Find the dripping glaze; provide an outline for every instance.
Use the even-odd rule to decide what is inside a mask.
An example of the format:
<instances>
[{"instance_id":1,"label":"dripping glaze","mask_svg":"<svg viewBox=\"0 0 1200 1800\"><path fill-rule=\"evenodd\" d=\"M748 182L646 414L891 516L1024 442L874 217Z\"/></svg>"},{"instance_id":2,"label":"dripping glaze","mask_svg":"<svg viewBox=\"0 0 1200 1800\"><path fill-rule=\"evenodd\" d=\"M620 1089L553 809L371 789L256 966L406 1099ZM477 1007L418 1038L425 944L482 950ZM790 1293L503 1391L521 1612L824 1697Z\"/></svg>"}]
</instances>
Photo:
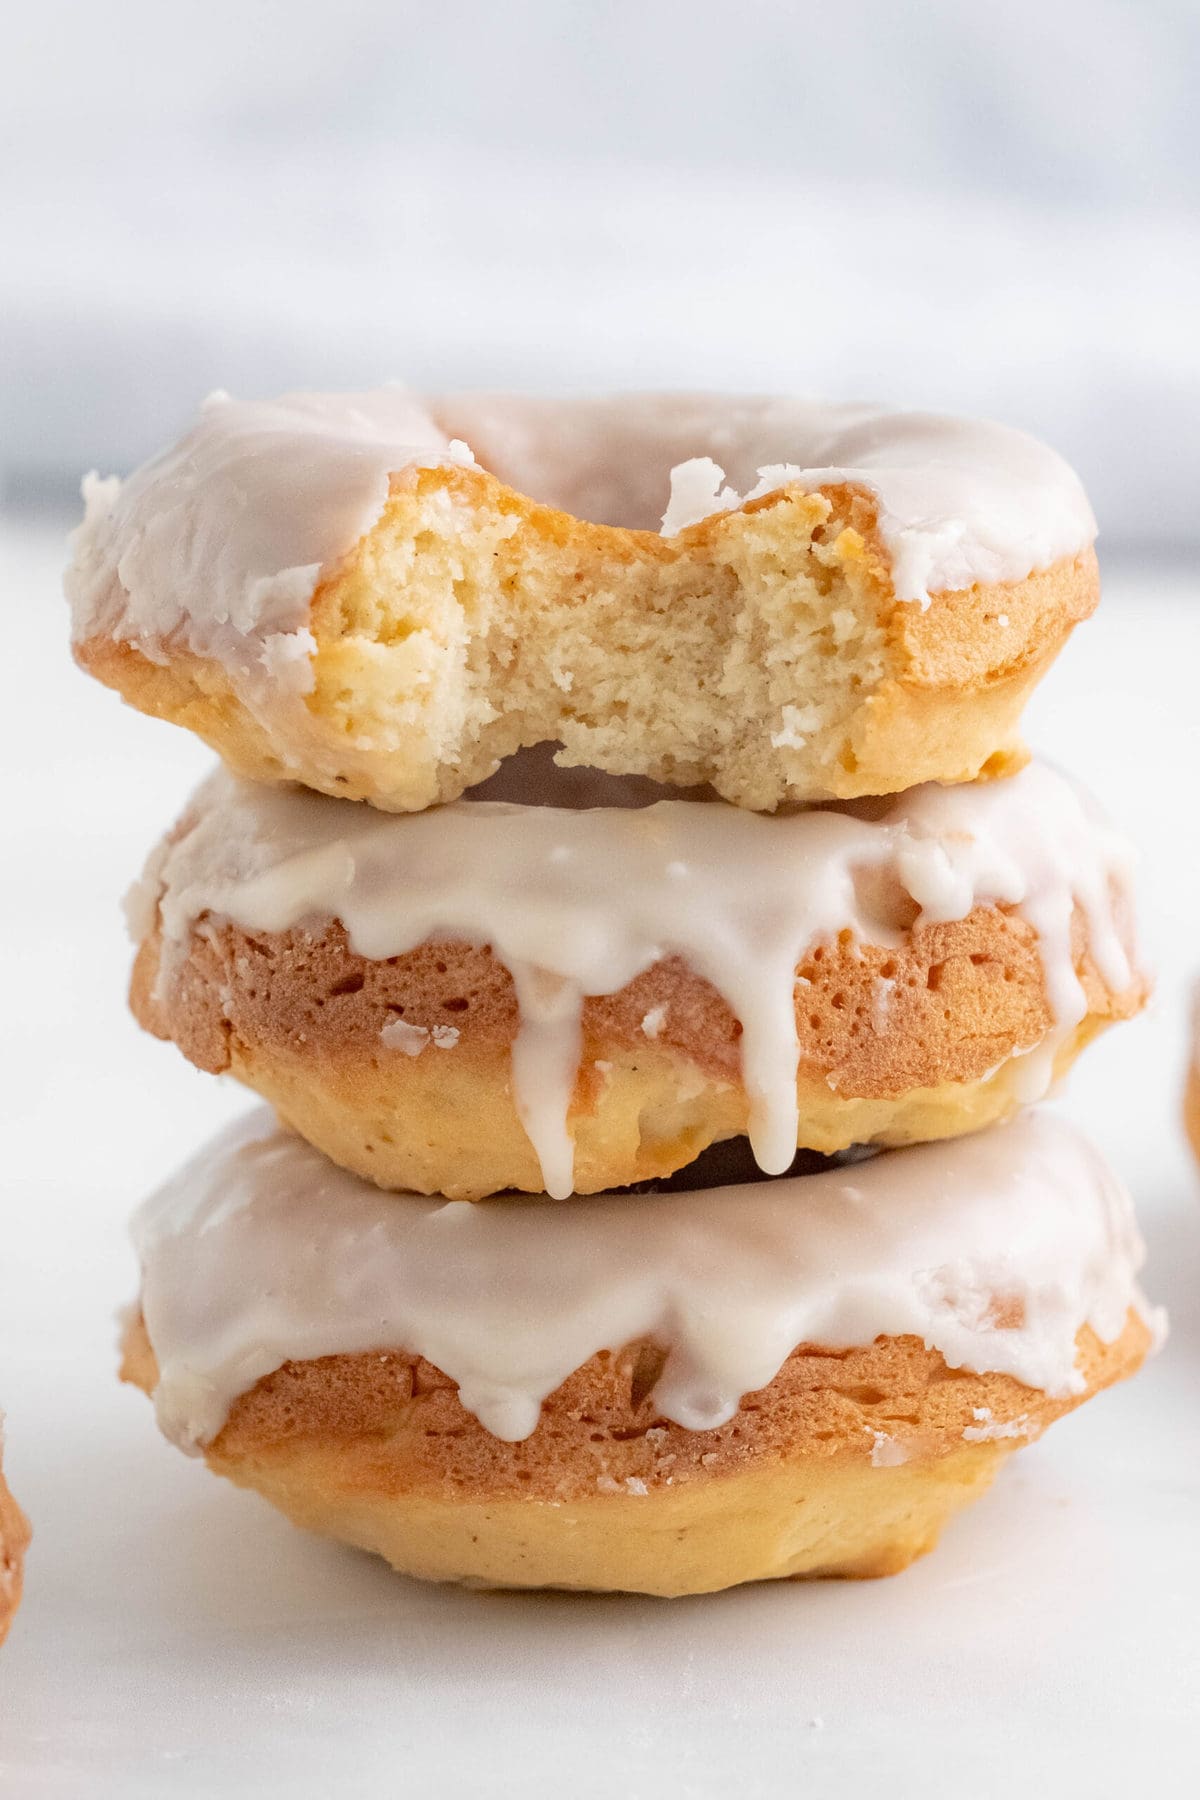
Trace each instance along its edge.
<instances>
[{"instance_id":1,"label":"dripping glaze","mask_svg":"<svg viewBox=\"0 0 1200 1800\"><path fill-rule=\"evenodd\" d=\"M218 771L193 799L182 834L154 852L130 910L135 937L161 926L160 992L172 982L194 929L225 920L249 931L280 931L316 921L341 920L353 951L372 961L396 957L435 937L488 946L512 974L521 1013L511 1064L515 1102L551 1196L563 1198L573 1190L573 1145L567 1120L579 1062L584 997L614 993L662 958L678 954L720 993L739 1022L751 1144L762 1170L778 1175L792 1163L798 1137L796 968L811 947L848 929L861 941L893 946L904 938L895 895L930 924L961 920L980 904L1011 906L1036 929L1053 1029L1024 1053L1022 1099L1037 1098L1050 1084L1056 1051L1087 1012L1072 950L1071 923L1077 907L1087 924L1090 956L1112 992L1126 992L1134 977L1123 938L1131 855L1082 790L1048 766L1034 764L1007 780L963 787L924 786L890 800L871 818L861 806L761 816L716 802L675 800L574 810L491 799L461 801L418 815L388 815L298 789L258 787Z\"/></svg>"},{"instance_id":2,"label":"dripping glaze","mask_svg":"<svg viewBox=\"0 0 1200 1800\"><path fill-rule=\"evenodd\" d=\"M597 1352L649 1339L668 1353L654 1399L663 1416L691 1430L710 1430L734 1417L744 1394L764 1388L801 1343L843 1349L911 1333L957 1369L1004 1373L1051 1396L1082 1392L1075 1338L1086 1325L1108 1344L1120 1336L1132 1307L1160 1334L1163 1320L1145 1305L1135 1278L1144 1254L1127 1193L1097 1152L1071 1125L1041 1110L962 1139L887 1153L850 1167L747 1186L633 1196L614 1194L569 1200L495 1199L482 1205L383 1192L330 1163L261 1108L226 1130L141 1209L132 1228L142 1270L141 1310L160 1373L154 1402L164 1431L184 1448L198 1450L219 1432L234 1400L287 1361L392 1349L423 1356L457 1384L461 1403L492 1435L515 1442L535 1431L544 1399Z\"/></svg>"}]
</instances>

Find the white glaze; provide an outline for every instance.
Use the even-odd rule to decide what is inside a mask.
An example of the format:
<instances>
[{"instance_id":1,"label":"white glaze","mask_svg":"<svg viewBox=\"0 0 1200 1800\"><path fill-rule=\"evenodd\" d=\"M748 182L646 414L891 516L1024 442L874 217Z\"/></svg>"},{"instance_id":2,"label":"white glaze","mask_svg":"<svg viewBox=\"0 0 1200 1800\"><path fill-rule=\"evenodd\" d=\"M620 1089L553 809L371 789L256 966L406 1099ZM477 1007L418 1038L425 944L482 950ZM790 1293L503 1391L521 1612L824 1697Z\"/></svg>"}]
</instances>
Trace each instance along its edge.
<instances>
[{"instance_id":1,"label":"white glaze","mask_svg":"<svg viewBox=\"0 0 1200 1800\"><path fill-rule=\"evenodd\" d=\"M108 635L162 661L174 646L223 663L251 708L303 691L310 677L309 605L317 582L378 520L391 478L418 467L473 459L522 492L602 522L671 530L738 503L737 487L755 497L789 481L808 489L854 482L877 496L880 539L891 558L896 597L926 605L932 592L1015 579L1087 548L1096 529L1083 489L1067 463L1035 440L1003 426L930 414L782 399L646 394L575 400L541 400L527 396L467 395L422 399L390 386L358 394L297 394L258 404L212 395L192 432L123 482L90 475L84 483L85 518L73 537L73 562L66 578L76 640ZM726 474L734 487L717 493Z\"/></svg>"},{"instance_id":2,"label":"white glaze","mask_svg":"<svg viewBox=\"0 0 1200 1800\"><path fill-rule=\"evenodd\" d=\"M809 949L848 928L863 942L894 946L904 941L896 897L917 903L923 922L957 921L987 902L1012 906L1037 929L1054 1029L1027 1052L1025 1098L1046 1091L1056 1049L1087 1011L1070 946L1073 908L1086 919L1092 958L1113 992L1124 991L1133 977L1120 932L1132 855L1078 787L1042 764L1004 781L959 787L926 786L895 797L871 820L862 806L762 816L715 802L669 800L634 808L568 810L491 800L458 802L420 815L387 815L301 790L245 784L220 771L194 797L185 834L154 852L131 913L136 937L144 936L158 909L165 941L160 983L169 983L196 923L206 916L260 932L340 918L355 952L375 961L397 956L432 938L489 945L513 975L522 1016L512 1061L515 1105L540 1161L546 1192L559 1198L572 1192L572 1144L566 1120L580 1055L580 1015L584 997L614 993L662 958L677 954L718 989L741 1024L742 1074L750 1104L750 1139L763 1170L780 1174L793 1160L798 1134L795 969Z\"/></svg>"},{"instance_id":3,"label":"white glaze","mask_svg":"<svg viewBox=\"0 0 1200 1800\"><path fill-rule=\"evenodd\" d=\"M596 1352L651 1338L669 1352L655 1398L662 1415L691 1430L711 1429L733 1417L743 1394L765 1387L800 1343L843 1349L902 1334L916 1335L958 1369L1001 1372L1055 1396L1081 1391L1074 1340L1085 1324L1107 1343L1122 1333L1130 1306L1146 1311L1135 1279L1143 1254L1128 1196L1094 1148L1071 1126L1043 1111L953 1142L894 1152L830 1173L693 1193L471 1203L385 1194L330 1163L260 1109L225 1132L143 1207L134 1220L145 1324L160 1368L156 1405L164 1431L186 1448L200 1447L220 1430L233 1400L286 1361L393 1348L424 1356L458 1384L460 1401L494 1436L517 1441L534 1431L543 1399Z\"/></svg>"},{"instance_id":4,"label":"white glaze","mask_svg":"<svg viewBox=\"0 0 1200 1800\"><path fill-rule=\"evenodd\" d=\"M768 404L754 477L730 455L698 456L673 468L663 531L671 534L718 511L734 509L793 483L809 491L846 484L864 487L878 499L878 534L891 559L896 598L925 605L933 593L1013 580L1085 549L1095 539L1095 521L1080 481L1063 459L1032 437L1010 428L927 413L895 413L867 406L788 408L793 415L790 449L786 419ZM777 454L763 454L768 432Z\"/></svg>"},{"instance_id":5,"label":"white glaze","mask_svg":"<svg viewBox=\"0 0 1200 1800\"><path fill-rule=\"evenodd\" d=\"M418 400L396 385L363 394L299 394L264 403L239 402L218 391L204 402L197 425L175 445L142 466L128 480L84 478L85 518L72 537L73 562L65 577L76 641L102 634L134 644L151 659L165 660L165 645L177 643L198 656L216 658L245 680L290 684L301 692L309 680L308 606L321 571L342 556L375 524L387 497L390 472L461 458Z\"/></svg>"}]
</instances>

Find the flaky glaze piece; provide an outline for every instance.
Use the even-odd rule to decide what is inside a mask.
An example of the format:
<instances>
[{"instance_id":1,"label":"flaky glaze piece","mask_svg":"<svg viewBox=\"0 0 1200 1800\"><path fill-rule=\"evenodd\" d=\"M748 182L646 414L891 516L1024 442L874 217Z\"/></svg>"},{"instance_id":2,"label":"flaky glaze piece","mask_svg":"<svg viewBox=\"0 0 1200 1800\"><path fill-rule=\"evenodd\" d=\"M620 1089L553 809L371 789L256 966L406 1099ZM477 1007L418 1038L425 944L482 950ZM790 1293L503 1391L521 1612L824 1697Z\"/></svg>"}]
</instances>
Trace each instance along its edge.
<instances>
[{"instance_id":1,"label":"flaky glaze piece","mask_svg":"<svg viewBox=\"0 0 1200 1800\"><path fill-rule=\"evenodd\" d=\"M731 1422L710 1431L688 1431L657 1412L652 1384L663 1353L647 1343L597 1355L549 1397L534 1435L514 1444L493 1437L460 1405L454 1384L425 1360L394 1351L287 1363L235 1403L229 1421L204 1454L213 1471L260 1493L299 1525L379 1553L400 1571L419 1577L501 1587L559 1587L674 1596L710 1592L748 1581L807 1576L875 1577L897 1573L934 1547L945 1523L984 1492L1009 1454L1086 1399L1136 1370L1152 1343L1146 1322L1132 1310L1122 1336L1106 1346L1086 1327L1078 1336L1078 1355L1085 1386L1076 1396L1052 1398L1005 1375L956 1372L914 1337L886 1338L849 1352L799 1346L764 1390L746 1396ZM151 1394L158 1380L154 1355L139 1318L126 1335L121 1377Z\"/></svg>"},{"instance_id":2,"label":"flaky glaze piece","mask_svg":"<svg viewBox=\"0 0 1200 1800\"><path fill-rule=\"evenodd\" d=\"M410 445L380 441L380 396L297 396L259 413L227 401L208 407L192 439L133 477L121 495L94 483L69 578L78 662L140 709L194 729L239 773L262 782L286 779L392 810L417 810L459 796L522 746L555 741L562 761L682 785L709 783L722 797L749 808L898 791L926 780L962 782L1012 769L1024 759L1017 724L1027 695L1099 595L1090 513L1074 475L1046 449L1001 428L858 408L796 408L794 423L778 418L781 403L631 396L613 404L449 401L387 425ZM862 459L862 468L771 469L766 492L663 535L644 526L667 502L669 459L714 454L749 471L794 442L801 460ZM378 479L320 535L289 515L312 491L317 508L365 462ZM239 533L259 506L269 549L229 574ZM301 454L308 459L291 487L269 473ZM457 430L480 447L481 467L445 435ZM589 504L613 517L578 517L564 506ZM905 464L897 475L874 465L892 453Z\"/></svg>"}]
</instances>

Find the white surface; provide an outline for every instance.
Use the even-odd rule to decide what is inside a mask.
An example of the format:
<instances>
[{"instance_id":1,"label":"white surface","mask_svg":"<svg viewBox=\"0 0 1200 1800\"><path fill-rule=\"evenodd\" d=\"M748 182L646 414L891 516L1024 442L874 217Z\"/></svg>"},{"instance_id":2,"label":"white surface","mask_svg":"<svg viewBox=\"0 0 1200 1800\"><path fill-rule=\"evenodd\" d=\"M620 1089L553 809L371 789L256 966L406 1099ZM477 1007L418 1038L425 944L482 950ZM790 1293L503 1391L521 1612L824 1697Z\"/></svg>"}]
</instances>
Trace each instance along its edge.
<instances>
[{"instance_id":1,"label":"white surface","mask_svg":"<svg viewBox=\"0 0 1200 1800\"><path fill-rule=\"evenodd\" d=\"M116 899L208 757L182 734L139 718L71 670L57 582L62 536L12 527L0 535L0 590L5 595L8 806L3 1087L10 1114L0 1284L0 1401L8 1411L7 1471L35 1526L24 1605L0 1661L0 1792L20 1796L278 1795L558 1796L911 1795L976 1800L1030 1790L1055 1797L1194 1793L1200 1685L1200 1194L1178 1132L1185 992L1200 905L1194 789L1200 761L1195 695L1200 629L1191 577L1112 577L1102 615L1082 630L1034 705L1037 743L1087 777L1145 845L1144 916L1161 988L1152 1015L1113 1034L1084 1058L1068 1100L1134 1185L1151 1245L1150 1292L1173 1307L1174 1338L1150 1370L1027 1448L931 1559L882 1584L767 1587L691 1602L482 1595L410 1585L370 1559L296 1534L258 1500L230 1490L159 1440L145 1400L115 1384L112 1311L134 1288L123 1220L143 1191L244 1100L138 1033L122 1006L128 961Z\"/></svg>"}]
</instances>

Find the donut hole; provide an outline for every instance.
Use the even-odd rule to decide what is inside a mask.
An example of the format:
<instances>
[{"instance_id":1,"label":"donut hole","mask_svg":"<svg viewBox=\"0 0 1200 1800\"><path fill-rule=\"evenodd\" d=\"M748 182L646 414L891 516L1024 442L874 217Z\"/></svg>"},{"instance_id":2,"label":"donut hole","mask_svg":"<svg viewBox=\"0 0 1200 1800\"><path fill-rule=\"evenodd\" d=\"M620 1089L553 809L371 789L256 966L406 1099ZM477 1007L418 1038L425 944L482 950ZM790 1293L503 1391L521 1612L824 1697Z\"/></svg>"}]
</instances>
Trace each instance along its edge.
<instances>
[{"instance_id":1,"label":"donut hole","mask_svg":"<svg viewBox=\"0 0 1200 1800\"><path fill-rule=\"evenodd\" d=\"M627 810L641 809L665 799L704 802L716 798L708 785L679 786L634 775L616 775L593 767L559 762L564 747L557 740L524 747L503 758L493 774L467 791L465 798L472 801L497 802L572 810L612 809Z\"/></svg>"},{"instance_id":2,"label":"donut hole","mask_svg":"<svg viewBox=\"0 0 1200 1800\"><path fill-rule=\"evenodd\" d=\"M737 1136L711 1144L689 1162L671 1174L608 1190L614 1194L644 1194L706 1191L723 1187L754 1185L818 1173L864 1160L877 1153L869 1146L856 1146L830 1156L800 1148L788 1169L778 1176L767 1175L757 1164L748 1138Z\"/></svg>"}]
</instances>

